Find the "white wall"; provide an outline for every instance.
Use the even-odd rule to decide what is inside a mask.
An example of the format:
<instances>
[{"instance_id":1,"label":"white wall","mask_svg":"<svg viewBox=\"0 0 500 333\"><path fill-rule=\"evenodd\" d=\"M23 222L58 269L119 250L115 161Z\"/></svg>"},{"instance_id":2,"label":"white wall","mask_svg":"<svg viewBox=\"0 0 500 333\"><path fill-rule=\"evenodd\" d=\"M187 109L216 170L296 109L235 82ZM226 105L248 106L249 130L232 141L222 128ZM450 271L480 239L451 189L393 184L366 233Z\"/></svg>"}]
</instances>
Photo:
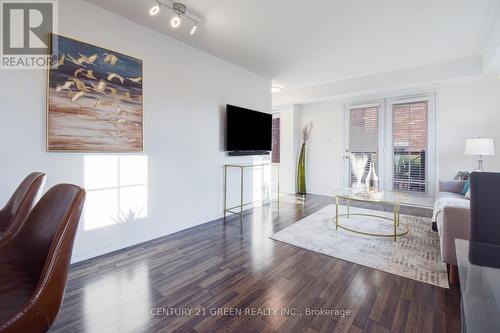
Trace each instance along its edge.
<instances>
[{"instance_id":1,"label":"white wall","mask_svg":"<svg viewBox=\"0 0 500 333\"><path fill-rule=\"evenodd\" d=\"M436 108L436 117L437 179L451 179L458 170L473 170L476 165L476 157L464 155L465 139L480 136L494 138L498 154L494 157L485 157L485 163L487 171L500 171L500 80L445 86L435 89L437 97ZM342 187L342 158L344 151L345 126L344 121L344 100L338 99L331 101L301 105L298 116L301 127L310 122L314 124L308 148L308 154L306 162L307 186L308 192L327 195L331 194L333 189ZM382 94L378 97L398 95L394 91L390 93ZM288 140L284 137L282 142Z\"/></svg>"},{"instance_id":2,"label":"white wall","mask_svg":"<svg viewBox=\"0 0 500 333\"><path fill-rule=\"evenodd\" d=\"M75 244L73 262L181 230L221 217L223 209L223 164L229 162L253 161L252 157L240 158L226 157L223 151L224 133L224 105L230 103L271 113L270 81L227 62L83 1L67 0L59 2L59 32L63 35L143 59L144 67L145 150L142 156L147 156L147 217L89 230L81 221ZM85 181L84 154L50 153L45 152L46 73L42 71L0 71L0 113L2 121L0 128L0 154L3 158L0 164L0 202L5 202L24 176L34 170L46 172L48 176L47 188L61 181L83 185ZM106 218L104 210L109 207L104 203L102 217Z\"/></svg>"},{"instance_id":3,"label":"white wall","mask_svg":"<svg viewBox=\"0 0 500 333\"><path fill-rule=\"evenodd\" d=\"M337 99L336 101L306 105L301 106L300 119L300 126L301 128L312 122L313 126L311 134L307 147L306 156L306 176L307 192L316 193L331 195L334 189L342 187L342 157L345 156L344 147L344 122L343 103Z\"/></svg>"},{"instance_id":4,"label":"white wall","mask_svg":"<svg viewBox=\"0 0 500 333\"><path fill-rule=\"evenodd\" d=\"M477 156L464 156L465 143L466 139L480 136L493 138L496 146L496 156L490 157L484 157L486 171L500 172L500 80L442 87L437 91L437 130L438 164L438 179L449 179L459 170L474 170L477 164Z\"/></svg>"},{"instance_id":5,"label":"white wall","mask_svg":"<svg viewBox=\"0 0 500 333\"><path fill-rule=\"evenodd\" d=\"M299 128L300 130L299 106L289 106L283 107L278 110L280 114L280 167L279 165L280 190L281 193L295 193L295 184L296 172L297 154L299 143Z\"/></svg>"}]
</instances>

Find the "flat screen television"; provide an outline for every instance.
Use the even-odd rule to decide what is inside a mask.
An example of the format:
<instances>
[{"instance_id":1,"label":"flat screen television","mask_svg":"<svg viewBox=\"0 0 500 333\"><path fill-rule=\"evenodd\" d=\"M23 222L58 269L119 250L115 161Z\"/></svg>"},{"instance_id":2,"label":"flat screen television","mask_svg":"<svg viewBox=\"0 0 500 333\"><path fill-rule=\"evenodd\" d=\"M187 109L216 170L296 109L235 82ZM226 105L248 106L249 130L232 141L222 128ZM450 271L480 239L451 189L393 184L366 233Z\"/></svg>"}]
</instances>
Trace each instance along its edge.
<instances>
[{"instance_id":1,"label":"flat screen television","mask_svg":"<svg viewBox=\"0 0 500 333\"><path fill-rule=\"evenodd\" d=\"M266 153L272 150L272 114L265 113L236 106L232 105L227 105L226 110L226 150L235 154L250 155Z\"/></svg>"}]
</instances>

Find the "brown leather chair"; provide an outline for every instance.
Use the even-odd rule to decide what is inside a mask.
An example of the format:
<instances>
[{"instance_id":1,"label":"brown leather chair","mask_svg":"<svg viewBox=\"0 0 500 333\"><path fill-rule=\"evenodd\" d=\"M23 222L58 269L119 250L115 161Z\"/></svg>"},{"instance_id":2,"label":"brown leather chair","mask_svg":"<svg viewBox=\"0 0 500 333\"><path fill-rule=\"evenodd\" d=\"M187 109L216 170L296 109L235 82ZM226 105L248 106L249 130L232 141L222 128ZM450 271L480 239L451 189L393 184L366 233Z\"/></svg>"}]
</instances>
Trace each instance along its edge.
<instances>
[{"instance_id":1,"label":"brown leather chair","mask_svg":"<svg viewBox=\"0 0 500 333\"><path fill-rule=\"evenodd\" d=\"M33 333L46 332L53 323L59 311L62 301L65 288L74 240L85 197L85 191L81 188L74 185L61 184L52 188L43 196L30 213L25 222L13 236L0 241L0 332L28 332Z\"/></svg>"},{"instance_id":2,"label":"brown leather chair","mask_svg":"<svg viewBox=\"0 0 500 333\"><path fill-rule=\"evenodd\" d=\"M16 190L6 205L0 212L0 238L8 237L15 233L20 227L39 198L42 192L46 177L44 173L35 172L26 177Z\"/></svg>"}]
</instances>

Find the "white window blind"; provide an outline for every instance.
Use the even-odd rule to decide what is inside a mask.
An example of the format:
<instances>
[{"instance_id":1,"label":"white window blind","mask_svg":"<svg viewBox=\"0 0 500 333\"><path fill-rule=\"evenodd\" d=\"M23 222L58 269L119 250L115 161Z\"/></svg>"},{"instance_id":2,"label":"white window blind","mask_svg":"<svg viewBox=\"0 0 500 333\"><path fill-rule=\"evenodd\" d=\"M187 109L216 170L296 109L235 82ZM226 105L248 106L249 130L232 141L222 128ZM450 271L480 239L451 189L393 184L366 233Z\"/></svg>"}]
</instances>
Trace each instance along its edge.
<instances>
[{"instance_id":1,"label":"white window blind","mask_svg":"<svg viewBox=\"0 0 500 333\"><path fill-rule=\"evenodd\" d=\"M393 188L395 191L416 192L427 192L428 188L427 172L428 136L428 101L397 104L392 105L392 111L393 127L392 131L393 153Z\"/></svg>"},{"instance_id":2,"label":"white window blind","mask_svg":"<svg viewBox=\"0 0 500 333\"><path fill-rule=\"evenodd\" d=\"M365 173L363 177L363 182L368 172L370 163L372 160L374 161L377 173L378 173L378 133L379 121L378 116L379 106L371 106L369 107L350 108L349 113L349 151L356 156L361 156L365 154L369 156L368 162L366 166ZM351 186L355 180L352 171L352 167L349 162L349 186Z\"/></svg>"}]
</instances>

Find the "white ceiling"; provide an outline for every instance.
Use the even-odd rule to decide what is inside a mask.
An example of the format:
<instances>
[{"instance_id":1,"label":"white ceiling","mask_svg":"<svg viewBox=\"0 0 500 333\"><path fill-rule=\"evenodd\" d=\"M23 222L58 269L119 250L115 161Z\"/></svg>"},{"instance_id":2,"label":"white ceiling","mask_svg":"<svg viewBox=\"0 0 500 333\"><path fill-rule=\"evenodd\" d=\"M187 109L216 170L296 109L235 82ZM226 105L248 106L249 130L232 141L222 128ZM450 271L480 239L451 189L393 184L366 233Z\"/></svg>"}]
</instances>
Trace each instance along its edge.
<instances>
[{"instance_id":1,"label":"white ceiling","mask_svg":"<svg viewBox=\"0 0 500 333\"><path fill-rule=\"evenodd\" d=\"M86 0L215 55L283 84L288 88L297 88L416 66L464 58L480 54L483 40L491 13L500 0L283 0L180 0L201 16L202 22L196 35L190 36L187 29L173 30L169 24L169 17L166 10L154 17L147 14L154 0Z\"/></svg>"}]
</instances>

